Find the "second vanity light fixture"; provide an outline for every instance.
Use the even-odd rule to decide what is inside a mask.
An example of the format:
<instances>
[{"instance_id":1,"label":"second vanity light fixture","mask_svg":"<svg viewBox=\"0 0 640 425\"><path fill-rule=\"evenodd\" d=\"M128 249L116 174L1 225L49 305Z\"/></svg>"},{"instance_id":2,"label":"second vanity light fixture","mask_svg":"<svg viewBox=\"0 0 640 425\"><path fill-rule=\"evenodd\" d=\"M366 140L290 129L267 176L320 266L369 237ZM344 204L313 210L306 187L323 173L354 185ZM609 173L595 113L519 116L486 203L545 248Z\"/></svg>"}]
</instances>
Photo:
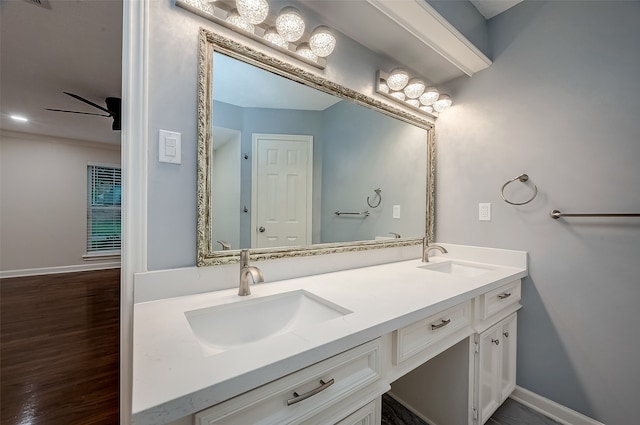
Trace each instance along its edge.
<instances>
[{"instance_id":1,"label":"second vanity light fixture","mask_svg":"<svg viewBox=\"0 0 640 425\"><path fill-rule=\"evenodd\" d=\"M191 11L258 41L319 68L323 68L326 64L326 57L332 53L336 45L336 38L328 27L321 25L305 36L306 25L299 11L293 7L289 6L284 7L276 17L269 15L269 4L267 0L220 0L216 1L204 0L177 0L176 5Z\"/></svg>"},{"instance_id":2,"label":"second vanity light fixture","mask_svg":"<svg viewBox=\"0 0 640 425\"><path fill-rule=\"evenodd\" d=\"M376 92L381 94L394 101L431 116L436 112L442 112L448 109L452 103L451 97L447 94L441 94L436 87L428 87L423 80L418 77L412 77L407 71L397 68L389 73L382 71L378 71L376 87Z\"/></svg>"}]
</instances>

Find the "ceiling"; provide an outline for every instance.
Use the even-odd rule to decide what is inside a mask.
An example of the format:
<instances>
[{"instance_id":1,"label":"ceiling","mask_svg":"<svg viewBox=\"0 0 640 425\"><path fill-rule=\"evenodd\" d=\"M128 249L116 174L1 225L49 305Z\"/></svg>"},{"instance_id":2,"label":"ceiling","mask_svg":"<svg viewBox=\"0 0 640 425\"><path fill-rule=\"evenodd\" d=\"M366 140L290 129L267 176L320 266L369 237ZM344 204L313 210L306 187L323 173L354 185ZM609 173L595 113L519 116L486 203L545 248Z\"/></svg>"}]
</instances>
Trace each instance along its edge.
<instances>
[{"instance_id":1,"label":"ceiling","mask_svg":"<svg viewBox=\"0 0 640 425\"><path fill-rule=\"evenodd\" d=\"M48 111L44 108L61 109L92 113L101 111L62 93L71 92L104 107L106 97L121 97L122 0L41 0L42 4L38 5L30 0L3 1L0 5L0 31L1 49L0 76L0 125L2 129L89 141L120 144L120 131L112 131L112 118ZM22 115L30 120L26 123L13 120L9 115Z\"/></svg>"},{"instance_id":2,"label":"ceiling","mask_svg":"<svg viewBox=\"0 0 640 425\"><path fill-rule=\"evenodd\" d=\"M107 97L121 97L122 0L13 0L0 3L1 58L0 67L0 128L9 130L82 140L116 144L120 143L120 131L111 131L111 118L48 111L44 108L62 109L83 112L101 112L65 94L73 93L103 106ZM430 51L400 28L389 26L386 18L364 1L346 1L316 0L304 2L305 6L322 17L326 23L337 28L363 45L374 46L374 51L388 55L390 51L394 59L411 69L420 69L436 84L451 78L451 64L437 53ZM513 6L521 0L471 0L487 19ZM21 115L30 119L26 123L13 120L10 115ZM362 19L344 19L355 14ZM360 7L362 11L349 10Z\"/></svg>"}]
</instances>

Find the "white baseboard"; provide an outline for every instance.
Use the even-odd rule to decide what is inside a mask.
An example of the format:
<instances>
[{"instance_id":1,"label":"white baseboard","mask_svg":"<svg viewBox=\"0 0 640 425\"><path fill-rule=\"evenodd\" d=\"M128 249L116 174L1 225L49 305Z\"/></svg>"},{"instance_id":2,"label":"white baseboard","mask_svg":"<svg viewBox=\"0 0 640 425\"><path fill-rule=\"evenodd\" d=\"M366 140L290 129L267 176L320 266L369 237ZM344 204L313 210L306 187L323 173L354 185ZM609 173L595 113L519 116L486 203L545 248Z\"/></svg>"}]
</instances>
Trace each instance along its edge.
<instances>
[{"instance_id":1,"label":"white baseboard","mask_svg":"<svg viewBox=\"0 0 640 425\"><path fill-rule=\"evenodd\" d=\"M23 269L18 270L0 271L0 278L24 277L29 276L43 275L75 272L99 270L117 268L121 267L120 261L115 262L101 263L96 263L79 265L63 266L43 268Z\"/></svg>"},{"instance_id":2,"label":"white baseboard","mask_svg":"<svg viewBox=\"0 0 640 425\"><path fill-rule=\"evenodd\" d=\"M573 410L521 387L517 386L510 398L564 425L604 425L604 424Z\"/></svg>"},{"instance_id":3,"label":"white baseboard","mask_svg":"<svg viewBox=\"0 0 640 425\"><path fill-rule=\"evenodd\" d=\"M416 416L427 423L431 425L440 425L425 416L414 408L408 403L401 398L392 393L392 390L385 393L408 410Z\"/></svg>"}]
</instances>

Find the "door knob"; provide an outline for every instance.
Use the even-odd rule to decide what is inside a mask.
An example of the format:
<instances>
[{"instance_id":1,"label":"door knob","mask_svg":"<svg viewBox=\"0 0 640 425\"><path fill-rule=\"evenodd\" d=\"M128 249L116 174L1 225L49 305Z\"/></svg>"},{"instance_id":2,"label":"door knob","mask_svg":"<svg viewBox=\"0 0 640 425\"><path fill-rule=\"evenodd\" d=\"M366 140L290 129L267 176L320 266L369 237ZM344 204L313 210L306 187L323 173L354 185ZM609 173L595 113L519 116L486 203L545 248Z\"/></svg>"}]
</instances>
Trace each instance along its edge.
<instances>
[{"instance_id":1,"label":"door knob","mask_svg":"<svg viewBox=\"0 0 640 425\"><path fill-rule=\"evenodd\" d=\"M265 227L261 226L260 226L258 230L260 233L266 232L264 231L266 230Z\"/></svg>"}]
</instances>

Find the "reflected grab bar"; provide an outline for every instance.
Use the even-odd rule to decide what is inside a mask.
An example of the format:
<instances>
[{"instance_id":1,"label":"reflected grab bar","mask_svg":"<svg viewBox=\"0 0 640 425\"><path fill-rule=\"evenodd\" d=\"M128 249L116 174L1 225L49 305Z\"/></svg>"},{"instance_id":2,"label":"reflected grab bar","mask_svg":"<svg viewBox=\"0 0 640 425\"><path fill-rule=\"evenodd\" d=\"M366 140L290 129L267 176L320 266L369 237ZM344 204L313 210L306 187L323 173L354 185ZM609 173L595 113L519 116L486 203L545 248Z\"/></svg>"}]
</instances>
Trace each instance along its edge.
<instances>
[{"instance_id":1,"label":"reflected grab bar","mask_svg":"<svg viewBox=\"0 0 640 425\"><path fill-rule=\"evenodd\" d=\"M342 215L349 215L364 216L366 217L370 215L369 211L355 212L351 212L335 211L335 213L334 214L339 216Z\"/></svg>"},{"instance_id":2,"label":"reflected grab bar","mask_svg":"<svg viewBox=\"0 0 640 425\"><path fill-rule=\"evenodd\" d=\"M640 213L563 213L558 210L553 210L550 214L551 218L556 219L563 217L640 217Z\"/></svg>"}]
</instances>

